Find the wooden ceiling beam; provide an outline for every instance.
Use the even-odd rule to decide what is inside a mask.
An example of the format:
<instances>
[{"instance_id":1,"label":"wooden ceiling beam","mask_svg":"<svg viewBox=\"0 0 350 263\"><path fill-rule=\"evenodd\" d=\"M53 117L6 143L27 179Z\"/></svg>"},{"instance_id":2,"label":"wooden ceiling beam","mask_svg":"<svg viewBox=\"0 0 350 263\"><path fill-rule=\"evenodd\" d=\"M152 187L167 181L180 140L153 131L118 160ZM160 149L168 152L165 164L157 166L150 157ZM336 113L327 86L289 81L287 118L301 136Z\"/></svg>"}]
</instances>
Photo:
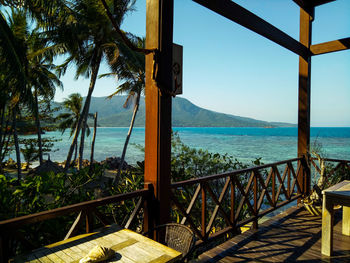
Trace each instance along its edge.
<instances>
[{"instance_id":1,"label":"wooden ceiling beam","mask_svg":"<svg viewBox=\"0 0 350 263\"><path fill-rule=\"evenodd\" d=\"M336 1L334 0L293 0L296 4L303 8L306 7L314 7L325 4L331 2Z\"/></svg>"},{"instance_id":2,"label":"wooden ceiling beam","mask_svg":"<svg viewBox=\"0 0 350 263\"><path fill-rule=\"evenodd\" d=\"M338 52L336 51L346 50L350 49L350 38L345 38L337 40L322 43L313 45L312 44L310 48L312 55L317 55L324 54L332 52Z\"/></svg>"},{"instance_id":3,"label":"wooden ceiling beam","mask_svg":"<svg viewBox=\"0 0 350 263\"><path fill-rule=\"evenodd\" d=\"M195 2L225 17L230 20L239 24L282 46L291 51L304 58L308 56L309 52L307 48L296 40L287 34L241 6L229 0L192 0Z\"/></svg>"},{"instance_id":4,"label":"wooden ceiling beam","mask_svg":"<svg viewBox=\"0 0 350 263\"><path fill-rule=\"evenodd\" d=\"M312 2L314 6L317 6L325 4L336 1L337 0L312 0L314 1L310 1Z\"/></svg>"}]
</instances>

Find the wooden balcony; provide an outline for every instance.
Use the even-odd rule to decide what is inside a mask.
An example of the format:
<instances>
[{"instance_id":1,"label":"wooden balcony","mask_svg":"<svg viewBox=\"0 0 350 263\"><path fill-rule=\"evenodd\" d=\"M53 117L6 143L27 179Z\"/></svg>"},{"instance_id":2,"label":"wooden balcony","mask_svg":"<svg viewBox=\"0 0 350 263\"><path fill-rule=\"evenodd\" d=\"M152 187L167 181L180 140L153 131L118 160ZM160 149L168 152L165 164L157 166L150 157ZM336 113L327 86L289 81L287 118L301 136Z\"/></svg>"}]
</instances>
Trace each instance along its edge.
<instances>
[{"instance_id":1,"label":"wooden balcony","mask_svg":"<svg viewBox=\"0 0 350 263\"><path fill-rule=\"evenodd\" d=\"M312 216L302 207L292 207L285 212L278 215L260 225L258 230L249 230L202 254L198 258L195 262L293 262L350 262L350 237L342 235L341 209L335 213L334 238L334 242L333 246L334 250L332 257L329 257L321 255L321 235L322 223L321 217Z\"/></svg>"},{"instance_id":2,"label":"wooden balcony","mask_svg":"<svg viewBox=\"0 0 350 263\"><path fill-rule=\"evenodd\" d=\"M296 203L299 198L303 197L306 187L301 188L301 182L305 182L306 174L322 172L315 159L310 161L312 167L308 166L304 157L279 162L226 173L173 183L169 192L172 208L171 221L189 225L197 236L196 251L207 251L200 255L198 260L213 262L219 261L224 262L258 260L264 261L297 260L323 260L320 250L321 218L309 215L303 207L294 207L261 224L262 218L292 202ZM37 231L42 231L43 222L60 217L67 221L66 229L67 233L56 233L57 238L54 242L80 234L84 232L88 233L101 226L117 223L125 228L140 229L146 230L152 228L158 221L153 215L154 203L154 191L151 184L145 184L146 188L133 192L86 202L0 222L0 262L4 262L15 255L19 242L28 249L36 248L29 244L34 240L25 240L31 237L25 231L39 224ZM350 237L342 236L340 229L341 224L339 220L342 215L338 213L336 218L335 235L335 253L334 258L338 262L345 262L350 259ZM103 213L103 207L128 201L134 200L128 220L123 223L113 221L111 217ZM333 167L327 172L329 180L340 174L350 173L350 161L343 160L325 159ZM252 229L240 235L240 228L250 223ZM214 245L218 246L211 251L209 247Z\"/></svg>"}]
</instances>

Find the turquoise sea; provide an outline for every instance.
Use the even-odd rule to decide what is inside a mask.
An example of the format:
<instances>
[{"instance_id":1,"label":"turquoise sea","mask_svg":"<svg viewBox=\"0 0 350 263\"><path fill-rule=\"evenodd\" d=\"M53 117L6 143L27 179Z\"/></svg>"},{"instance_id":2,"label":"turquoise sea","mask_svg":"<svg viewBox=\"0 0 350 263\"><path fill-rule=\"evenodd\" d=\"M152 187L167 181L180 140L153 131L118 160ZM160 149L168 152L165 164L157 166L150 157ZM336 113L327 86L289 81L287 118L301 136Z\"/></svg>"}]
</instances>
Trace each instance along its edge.
<instances>
[{"instance_id":1,"label":"turquoise sea","mask_svg":"<svg viewBox=\"0 0 350 263\"><path fill-rule=\"evenodd\" d=\"M196 127L182 128L174 127L172 130L177 131L182 141L186 144L192 147L205 149L211 152L217 152L223 154L227 153L240 161L248 163L257 158L261 157L264 164L296 157L297 153L297 128L236 128L228 127L218 128ZM350 159L350 127L344 128L321 128L313 127L311 130L311 145L317 143L322 145L323 156L330 158L346 159ZM107 128L99 127L97 131L95 150L95 159L101 161L107 157L120 156L121 154L128 128ZM130 141L126 157L126 161L131 164L144 159L144 153L134 144L144 145L144 128L134 128ZM62 141L55 143L56 152L50 153L51 159L57 161L63 161L66 157L71 141L68 130L62 136L60 132L49 132L42 136L47 137L53 137ZM86 143L84 158L89 159L91 146L92 134L86 139Z\"/></svg>"}]
</instances>

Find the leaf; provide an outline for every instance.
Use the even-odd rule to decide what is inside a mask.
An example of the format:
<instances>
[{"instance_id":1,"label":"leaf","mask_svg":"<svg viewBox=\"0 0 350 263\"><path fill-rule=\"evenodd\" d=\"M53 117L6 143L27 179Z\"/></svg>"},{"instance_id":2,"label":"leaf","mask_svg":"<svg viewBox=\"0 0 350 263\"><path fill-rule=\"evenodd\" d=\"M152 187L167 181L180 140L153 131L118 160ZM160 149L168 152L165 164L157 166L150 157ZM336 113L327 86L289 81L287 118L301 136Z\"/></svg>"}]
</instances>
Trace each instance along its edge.
<instances>
[{"instance_id":1,"label":"leaf","mask_svg":"<svg viewBox=\"0 0 350 263\"><path fill-rule=\"evenodd\" d=\"M18 189L16 189L13 193L13 195L18 195L24 192L22 191L24 190Z\"/></svg>"}]
</instances>

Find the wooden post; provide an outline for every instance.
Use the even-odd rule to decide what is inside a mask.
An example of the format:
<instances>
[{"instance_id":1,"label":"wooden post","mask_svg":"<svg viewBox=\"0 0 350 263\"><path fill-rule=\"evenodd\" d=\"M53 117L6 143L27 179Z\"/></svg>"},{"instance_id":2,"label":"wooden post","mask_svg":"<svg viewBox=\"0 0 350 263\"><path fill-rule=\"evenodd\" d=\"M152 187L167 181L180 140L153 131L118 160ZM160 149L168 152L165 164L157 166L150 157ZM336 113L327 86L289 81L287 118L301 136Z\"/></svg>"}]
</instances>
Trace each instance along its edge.
<instances>
[{"instance_id":1,"label":"wooden post","mask_svg":"<svg viewBox=\"0 0 350 263\"><path fill-rule=\"evenodd\" d=\"M254 206L253 204L254 212L254 216L255 218L253 222L253 229L258 229L258 210L257 206L258 200L258 185L257 176L255 171L253 171L254 181Z\"/></svg>"},{"instance_id":2,"label":"wooden post","mask_svg":"<svg viewBox=\"0 0 350 263\"><path fill-rule=\"evenodd\" d=\"M303 157L304 155L306 159L309 151L310 137L310 85L311 71L311 55L310 51L305 57L299 56L299 76L298 109L298 157ZM312 16L310 15L311 11L307 12L302 8L300 8L300 43L304 45L309 51L311 43L311 28ZM303 178L299 178L299 182L301 186L301 189L304 189L306 193L309 193L311 187L305 185ZM310 177L310 173L307 173L305 177ZM312 181L307 179L306 181L308 182Z\"/></svg>"},{"instance_id":3,"label":"wooden post","mask_svg":"<svg viewBox=\"0 0 350 263\"><path fill-rule=\"evenodd\" d=\"M203 182L201 186L201 195L202 199L201 210L201 233L204 239L206 239L207 238L206 229L207 214L206 199L206 193L205 182Z\"/></svg>"},{"instance_id":4,"label":"wooden post","mask_svg":"<svg viewBox=\"0 0 350 263\"><path fill-rule=\"evenodd\" d=\"M276 177L275 172L273 168L272 167L270 172L271 172L272 179L271 177L272 183L272 195L273 207L276 207L276 202L277 204L276 197Z\"/></svg>"},{"instance_id":5,"label":"wooden post","mask_svg":"<svg viewBox=\"0 0 350 263\"><path fill-rule=\"evenodd\" d=\"M152 206L154 202L154 189L152 184L150 183L145 183L144 188L148 190L149 190L149 194L144 203L144 227L143 231L146 233L147 232L149 232L149 237L154 238L154 233L150 233L149 231L154 227L154 214L153 210L154 210L153 206Z\"/></svg>"},{"instance_id":6,"label":"wooden post","mask_svg":"<svg viewBox=\"0 0 350 263\"><path fill-rule=\"evenodd\" d=\"M235 213L235 184L233 180L233 176L231 176L230 180L231 182L231 186L230 184L231 189L230 208L231 206L230 213L230 219L233 225L236 226Z\"/></svg>"},{"instance_id":7,"label":"wooden post","mask_svg":"<svg viewBox=\"0 0 350 263\"><path fill-rule=\"evenodd\" d=\"M147 0L146 7L146 48L151 49L157 48L156 55L152 53L146 56L146 104L145 159L145 175L144 180L153 184L155 197L155 217L158 224L168 223L170 215L170 202L169 198L170 184L171 146L171 109L172 99L170 93L172 85L172 53L173 31L173 0Z\"/></svg>"}]
</instances>

